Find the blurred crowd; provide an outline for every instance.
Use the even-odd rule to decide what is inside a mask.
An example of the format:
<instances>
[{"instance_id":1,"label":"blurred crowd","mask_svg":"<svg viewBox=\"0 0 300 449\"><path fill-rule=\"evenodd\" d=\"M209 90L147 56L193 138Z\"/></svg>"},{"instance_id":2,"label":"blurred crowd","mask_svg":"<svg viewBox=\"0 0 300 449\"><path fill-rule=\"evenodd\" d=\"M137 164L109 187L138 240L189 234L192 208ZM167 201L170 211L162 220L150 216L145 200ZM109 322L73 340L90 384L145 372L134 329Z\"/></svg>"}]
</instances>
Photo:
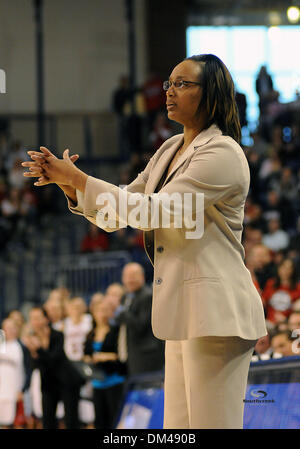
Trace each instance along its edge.
<instances>
[{"instance_id":1,"label":"blurred crowd","mask_svg":"<svg viewBox=\"0 0 300 449\"><path fill-rule=\"evenodd\" d=\"M34 188L32 180L23 177L24 169L20 164L25 160L29 160L28 156L23 143L19 140L15 140L10 134L8 126L2 128L0 125L0 253L3 255L8 243L13 241L18 242L27 248L26 234L25 230L32 229L36 229L41 226L41 219L44 214L58 214L57 203L54 199L55 192L53 186L49 186L45 189L38 189Z\"/></svg>"},{"instance_id":2,"label":"blurred crowd","mask_svg":"<svg viewBox=\"0 0 300 449\"><path fill-rule=\"evenodd\" d=\"M51 291L45 303L30 308L26 315L18 310L12 310L4 320L1 326L6 336L5 349L0 351L0 427L5 428L76 428L112 428L116 424L126 389L126 380L130 377L152 372L162 372L164 365L164 342L154 337L151 326L152 291L145 282L145 275L142 265L131 261L123 267L122 282L108 285L106 292L95 292L91 297L88 304L83 298L77 296L73 297L66 288L58 288Z\"/></svg>"},{"instance_id":3,"label":"blurred crowd","mask_svg":"<svg viewBox=\"0 0 300 449\"><path fill-rule=\"evenodd\" d=\"M36 221L38 213L38 198L36 193L32 187L32 183L27 182L23 175L23 169L21 165L22 161L27 159L26 153L20 141L14 141L10 142L5 131L0 134L0 228L1 250L3 251L8 241L15 237L21 239L23 229Z\"/></svg>"},{"instance_id":4,"label":"blurred crowd","mask_svg":"<svg viewBox=\"0 0 300 449\"><path fill-rule=\"evenodd\" d=\"M164 359L163 343L153 336L151 328L151 288L146 285L143 267L135 262L124 267L120 284L111 284L105 292L96 292L88 303L65 289L54 289L42 307L33 307L26 318L17 310L12 311L2 324L10 350L0 354L0 377L9 385L3 389L3 380L0 387L0 424L4 426L39 427L52 428L56 426L71 428L86 427L106 428L114 425L128 376L163 369ZM300 355L299 339L300 329L300 123L299 113L288 105L279 103L280 96L266 67L262 67L256 81L260 115L257 129L250 133L251 146L242 144L249 164L251 179L249 194L245 205L244 226L242 240L245 250L245 263L251 274L264 306L268 335L257 341L252 361ZM145 166L150 157L174 131L164 112L165 94L162 89L162 80L152 74L142 87L132 93L126 76L120 79L120 85L113 94L113 108L119 119L121 141L126 143L129 154L128 164L120 166L120 184L129 184ZM15 142L11 147L3 134L0 141L0 236L6 241L17 231L22 239L22 226L35 225L42 212L39 195L23 177L20 162L25 156L21 143ZM123 250L143 252L143 237L140 231L125 228L109 235L91 224L88 232L81 243L80 252ZM247 128L246 99L242 93L236 93L242 126ZM91 379L85 378L82 367L86 363L93 367Z\"/></svg>"}]
</instances>

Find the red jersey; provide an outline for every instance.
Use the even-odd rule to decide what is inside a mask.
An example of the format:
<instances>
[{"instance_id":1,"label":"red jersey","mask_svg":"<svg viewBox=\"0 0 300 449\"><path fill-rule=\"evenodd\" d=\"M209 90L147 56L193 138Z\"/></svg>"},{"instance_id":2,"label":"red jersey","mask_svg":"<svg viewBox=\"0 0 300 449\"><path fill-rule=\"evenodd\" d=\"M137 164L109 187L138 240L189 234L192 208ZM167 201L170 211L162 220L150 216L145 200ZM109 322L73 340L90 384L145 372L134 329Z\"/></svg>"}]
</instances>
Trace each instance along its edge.
<instances>
[{"instance_id":1,"label":"red jersey","mask_svg":"<svg viewBox=\"0 0 300 449\"><path fill-rule=\"evenodd\" d=\"M262 293L263 302L266 308L267 314L266 319L272 322L276 322L275 316L276 312L279 312L287 317L288 317L291 312L292 303L300 298L300 281L296 284L295 288L291 289L291 288L287 286L279 285L279 287L275 287L275 280L276 279L272 278L268 280Z\"/></svg>"}]
</instances>

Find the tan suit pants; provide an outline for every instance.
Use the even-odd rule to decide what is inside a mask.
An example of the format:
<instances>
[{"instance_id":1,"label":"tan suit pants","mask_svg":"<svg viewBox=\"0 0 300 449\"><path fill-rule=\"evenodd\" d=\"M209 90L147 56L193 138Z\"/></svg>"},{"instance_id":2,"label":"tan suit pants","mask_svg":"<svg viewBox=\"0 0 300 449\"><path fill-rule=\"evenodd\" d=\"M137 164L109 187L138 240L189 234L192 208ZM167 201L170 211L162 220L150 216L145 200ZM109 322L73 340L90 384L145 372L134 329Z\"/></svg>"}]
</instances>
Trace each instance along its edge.
<instances>
[{"instance_id":1,"label":"tan suit pants","mask_svg":"<svg viewBox=\"0 0 300 449\"><path fill-rule=\"evenodd\" d=\"M245 340L238 337L201 337L182 341L167 340L165 348L164 429L238 429L243 428L244 399L246 390L249 367L256 340Z\"/></svg>"}]
</instances>

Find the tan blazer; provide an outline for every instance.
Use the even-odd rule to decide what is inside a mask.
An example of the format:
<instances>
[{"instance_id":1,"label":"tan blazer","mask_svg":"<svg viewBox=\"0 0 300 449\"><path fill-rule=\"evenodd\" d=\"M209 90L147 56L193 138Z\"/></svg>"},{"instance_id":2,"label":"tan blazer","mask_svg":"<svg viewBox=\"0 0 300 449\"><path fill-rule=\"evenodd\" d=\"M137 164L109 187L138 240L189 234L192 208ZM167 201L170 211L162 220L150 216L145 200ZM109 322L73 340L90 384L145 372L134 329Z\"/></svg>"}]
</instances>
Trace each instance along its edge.
<instances>
[{"instance_id":1,"label":"tan blazer","mask_svg":"<svg viewBox=\"0 0 300 449\"><path fill-rule=\"evenodd\" d=\"M201 336L238 336L245 339L256 339L267 334L266 329L262 301L254 285L249 271L244 264L244 251L241 241L243 227L244 207L250 180L248 163L241 147L230 136L224 136L216 124L200 133L179 158L170 173L166 178L159 193L153 194L167 167L183 140L183 133L169 139L158 149L145 168L127 188L128 197L139 191L150 201L160 198L161 193L188 192L204 194L204 233L200 239L185 239L186 229L180 229L175 227L154 229L154 269L152 319L153 333L157 338L169 340L183 340ZM98 193L109 192L114 199L112 203L108 202L108 207L117 208L120 188L104 181L88 177L85 194L77 191L77 208L69 202L70 211L81 214L95 224L97 211L103 215L104 206L96 205ZM108 231L113 231L103 222L100 226ZM117 223L114 230L123 225L117 216ZM152 226L141 227L148 234Z\"/></svg>"}]
</instances>

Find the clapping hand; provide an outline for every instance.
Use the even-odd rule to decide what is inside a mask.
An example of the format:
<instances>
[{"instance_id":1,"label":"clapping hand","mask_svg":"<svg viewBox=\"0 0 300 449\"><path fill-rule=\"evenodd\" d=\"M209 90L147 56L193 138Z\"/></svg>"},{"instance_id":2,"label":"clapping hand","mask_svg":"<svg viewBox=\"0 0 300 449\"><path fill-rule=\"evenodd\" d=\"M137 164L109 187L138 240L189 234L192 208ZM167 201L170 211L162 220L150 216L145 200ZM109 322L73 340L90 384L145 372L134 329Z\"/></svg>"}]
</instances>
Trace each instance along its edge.
<instances>
[{"instance_id":1,"label":"clapping hand","mask_svg":"<svg viewBox=\"0 0 300 449\"><path fill-rule=\"evenodd\" d=\"M28 161L22 163L22 166L29 168L29 171L23 173L25 177L36 177L39 179L33 184L37 186L43 186L51 183L55 183L59 185L72 185L72 178L77 169L74 164L78 159L79 155L75 155L69 156L69 151L67 148L63 154L63 159L59 159L45 147L40 147L41 151L42 152L28 151L29 155L34 162Z\"/></svg>"}]
</instances>

